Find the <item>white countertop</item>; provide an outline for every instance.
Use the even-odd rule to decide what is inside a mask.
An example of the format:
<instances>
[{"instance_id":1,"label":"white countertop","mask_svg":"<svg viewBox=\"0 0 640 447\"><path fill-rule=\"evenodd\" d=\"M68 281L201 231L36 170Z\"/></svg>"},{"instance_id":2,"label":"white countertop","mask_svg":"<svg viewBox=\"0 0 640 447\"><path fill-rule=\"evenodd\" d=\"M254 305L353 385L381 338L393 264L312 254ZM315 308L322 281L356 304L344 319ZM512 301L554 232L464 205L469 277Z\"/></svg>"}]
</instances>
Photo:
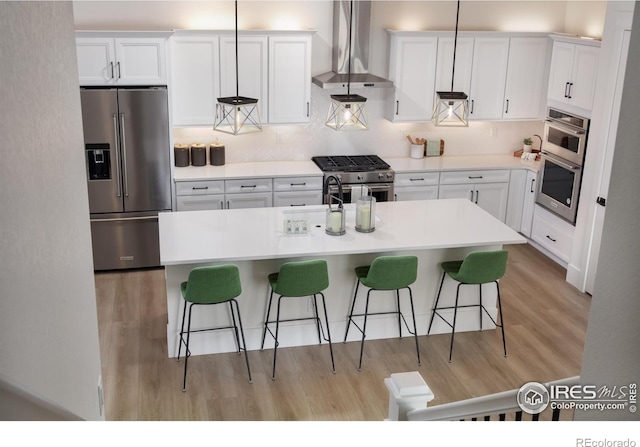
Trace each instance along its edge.
<instances>
[{"instance_id":1,"label":"white countertop","mask_svg":"<svg viewBox=\"0 0 640 447\"><path fill-rule=\"evenodd\" d=\"M525 243L525 238L467 199L434 200L376 203L376 230L371 233L359 233L354 230L355 205L345 205L347 234L340 236L332 236L325 233L325 219L326 205L299 207L285 207L206 211L168 212L159 214L161 265L190 264L223 261L257 260L295 257L341 255L359 253L371 253ZM311 233L304 235L285 235L283 229L284 219L310 219Z\"/></svg>"},{"instance_id":2,"label":"white countertop","mask_svg":"<svg viewBox=\"0 0 640 447\"><path fill-rule=\"evenodd\" d=\"M297 161L265 161L230 163L220 166L207 165L200 167L191 166L185 167L175 167L174 172L174 181L200 181L266 177L270 178L281 177L314 176L323 176L322 171L310 160L299 160ZM535 171L539 170L540 162L524 161L510 154L490 154L486 155L447 155L417 159L406 157L382 157L396 173L430 171L493 169L527 169Z\"/></svg>"},{"instance_id":3,"label":"white countertop","mask_svg":"<svg viewBox=\"0 0 640 447\"><path fill-rule=\"evenodd\" d=\"M271 178L276 177L315 176L322 177L323 173L312 160L301 160L299 161L268 161L250 162L230 163L220 166L216 166L208 165L200 167L195 166L181 167L174 168L174 181L180 181L224 180L226 179L253 178L267 177Z\"/></svg>"},{"instance_id":4,"label":"white countertop","mask_svg":"<svg viewBox=\"0 0 640 447\"><path fill-rule=\"evenodd\" d=\"M415 159L408 157L384 157L384 159L396 173L410 172L431 171L467 170L488 169L528 169L538 172L540 165L540 161L523 161L519 157L515 157L511 154L489 154L487 155L447 155L428 157L424 157L420 159Z\"/></svg>"}]
</instances>

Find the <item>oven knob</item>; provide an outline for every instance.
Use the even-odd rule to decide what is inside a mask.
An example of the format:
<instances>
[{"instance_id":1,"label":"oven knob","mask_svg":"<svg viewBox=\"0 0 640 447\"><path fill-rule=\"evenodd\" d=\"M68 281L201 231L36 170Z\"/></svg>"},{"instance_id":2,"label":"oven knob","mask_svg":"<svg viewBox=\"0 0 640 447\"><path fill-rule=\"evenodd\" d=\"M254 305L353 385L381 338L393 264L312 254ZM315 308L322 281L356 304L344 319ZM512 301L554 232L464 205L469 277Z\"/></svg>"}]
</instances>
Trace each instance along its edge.
<instances>
[{"instance_id":1,"label":"oven knob","mask_svg":"<svg viewBox=\"0 0 640 447\"><path fill-rule=\"evenodd\" d=\"M387 173L387 175L386 175L388 179L390 179L394 176L393 175L392 173Z\"/></svg>"},{"instance_id":2,"label":"oven knob","mask_svg":"<svg viewBox=\"0 0 640 447\"><path fill-rule=\"evenodd\" d=\"M338 180L342 181L342 177L339 173L337 176Z\"/></svg>"},{"instance_id":3,"label":"oven knob","mask_svg":"<svg viewBox=\"0 0 640 447\"><path fill-rule=\"evenodd\" d=\"M363 180L363 176L360 174L358 174L357 177L358 180Z\"/></svg>"},{"instance_id":4,"label":"oven knob","mask_svg":"<svg viewBox=\"0 0 640 447\"><path fill-rule=\"evenodd\" d=\"M383 173L379 173L378 176L379 179L383 179L384 178L384 174Z\"/></svg>"}]
</instances>

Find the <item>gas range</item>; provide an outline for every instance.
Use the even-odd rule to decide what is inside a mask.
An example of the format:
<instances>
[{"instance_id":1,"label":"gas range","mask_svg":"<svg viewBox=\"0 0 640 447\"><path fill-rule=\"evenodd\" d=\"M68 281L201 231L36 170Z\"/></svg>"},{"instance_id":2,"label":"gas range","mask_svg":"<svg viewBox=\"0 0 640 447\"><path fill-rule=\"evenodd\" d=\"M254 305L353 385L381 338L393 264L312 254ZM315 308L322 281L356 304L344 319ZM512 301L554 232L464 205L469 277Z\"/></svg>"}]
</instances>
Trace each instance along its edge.
<instances>
[{"instance_id":1,"label":"gas range","mask_svg":"<svg viewBox=\"0 0 640 447\"><path fill-rule=\"evenodd\" d=\"M389 165L376 155L358 155L354 156L320 156L312 157L312 161L323 171L325 178L329 175L334 175L340 179L343 184L382 183L393 182L394 178L394 172Z\"/></svg>"}]
</instances>

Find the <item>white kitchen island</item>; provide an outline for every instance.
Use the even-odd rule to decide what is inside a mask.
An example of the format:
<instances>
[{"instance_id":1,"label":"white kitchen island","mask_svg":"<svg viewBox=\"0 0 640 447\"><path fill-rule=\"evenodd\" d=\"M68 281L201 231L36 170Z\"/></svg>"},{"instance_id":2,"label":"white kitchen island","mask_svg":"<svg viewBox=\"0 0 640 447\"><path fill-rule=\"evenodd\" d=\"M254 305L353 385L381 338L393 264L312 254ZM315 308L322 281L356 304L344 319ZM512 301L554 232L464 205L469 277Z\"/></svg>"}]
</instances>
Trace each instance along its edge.
<instances>
[{"instance_id":1,"label":"white kitchen island","mask_svg":"<svg viewBox=\"0 0 640 447\"><path fill-rule=\"evenodd\" d=\"M313 206L159 213L161 263L165 266L168 319L167 329L168 357L176 357L184 302L180 293L180 283L187 280L189 271L196 266L229 263L238 264L243 292L238 298L248 350L259 349L269 292L267 274L278 271L281 264L287 261L322 258L328 262L330 285L325 292L333 343L343 341L347 317L355 286L354 267L371 263L376 256L394 254L415 254L418 258L418 278L412 289L419 335L425 335L441 275L438 263L448 260L462 259L469 251L499 249L505 244L526 243L525 238L468 200L464 199L376 203L376 230L371 233L355 232L355 206L346 205L346 235L332 237L324 232L326 205ZM192 333L190 344L192 355L235 351L235 342L231 331ZM315 326L311 320L281 324L280 347L314 344L318 342ZM193 311L192 330L209 326L228 324L229 313L226 306L200 306ZM397 318L392 315L370 317L367 327L367 339L398 337ZM283 309L282 319L311 315L310 298L289 299ZM371 300L370 312L395 310L395 301L390 292L376 292ZM477 308L458 312L457 330L479 330ZM285 235L283 228L284 219L308 219L311 233L300 235ZM496 315L495 287L488 285L483 292L483 301L491 314ZM454 302L455 282L446 279L441 303ZM462 287L461 303L477 299L477 287ZM436 318L432 333L450 332L450 328ZM406 291L401 293L401 301L405 315L410 311ZM360 340L360 332L351 330L348 341ZM264 349L273 348L273 340L268 337ZM494 328L487 317L483 329ZM359 294L366 294L366 288L360 288ZM364 298L357 302L364 306Z\"/></svg>"}]
</instances>

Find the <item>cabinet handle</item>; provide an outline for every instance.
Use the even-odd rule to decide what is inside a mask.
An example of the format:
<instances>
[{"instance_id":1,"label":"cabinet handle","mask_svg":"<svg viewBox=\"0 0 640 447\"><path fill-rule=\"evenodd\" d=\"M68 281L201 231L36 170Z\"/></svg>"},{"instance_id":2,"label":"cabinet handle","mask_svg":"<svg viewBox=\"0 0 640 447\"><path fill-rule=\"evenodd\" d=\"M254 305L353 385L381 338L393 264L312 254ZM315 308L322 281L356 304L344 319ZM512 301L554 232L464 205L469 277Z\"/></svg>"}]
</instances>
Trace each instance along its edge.
<instances>
[{"instance_id":1,"label":"cabinet handle","mask_svg":"<svg viewBox=\"0 0 640 447\"><path fill-rule=\"evenodd\" d=\"M310 115L310 104L311 103L307 102L307 117L311 116Z\"/></svg>"},{"instance_id":2,"label":"cabinet handle","mask_svg":"<svg viewBox=\"0 0 640 447\"><path fill-rule=\"evenodd\" d=\"M410 178L410 181L425 181L425 179L423 178Z\"/></svg>"},{"instance_id":3,"label":"cabinet handle","mask_svg":"<svg viewBox=\"0 0 640 447\"><path fill-rule=\"evenodd\" d=\"M128 185L128 179L127 158L127 152L125 135L126 133L125 128L126 130L125 123L125 115L123 112L121 115L121 125L122 147L122 157L124 184L124 196L129 198Z\"/></svg>"},{"instance_id":4,"label":"cabinet handle","mask_svg":"<svg viewBox=\"0 0 640 447\"><path fill-rule=\"evenodd\" d=\"M470 113L473 114L474 112L474 100L471 100L471 108Z\"/></svg>"},{"instance_id":5,"label":"cabinet handle","mask_svg":"<svg viewBox=\"0 0 640 447\"><path fill-rule=\"evenodd\" d=\"M220 205L220 209L224 209L224 201L221 200Z\"/></svg>"},{"instance_id":6,"label":"cabinet handle","mask_svg":"<svg viewBox=\"0 0 640 447\"><path fill-rule=\"evenodd\" d=\"M474 202L473 201L473 196L474 190L471 190L470 193L470 201Z\"/></svg>"},{"instance_id":7,"label":"cabinet handle","mask_svg":"<svg viewBox=\"0 0 640 447\"><path fill-rule=\"evenodd\" d=\"M506 108L505 113L508 113L509 107L509 101L507 98L506 103Z\"/></svg>"},{"instance_id":8,"label":"cabinet handle","mask_svg":"<svg viewBox=\"0 0 640 447\"><path fill-rule=\"evenodd\" d=\"M397 100L396 103L396 115L400 114L399 113L399 100Z\"/></svg>"},{"instance_id":9,"label":"cabinet handle","mask_svg":"<svg viewBox=\"0 0 640 447\"><path fill-rule=\"evenodd\" d=\"M228 200L227 202L226 206L227 204L226 208L229 209L230 209L229 202Z\"/></svg>"},{"instance_id":10,"label":"cabinet handle","mask_svg":"<svg viewBox=\"0 0 640 447\"><path fill-rule=\"evenodd\" d=\"M535 179L532 179L531 181L531 185L530 192L533 193L535 192L534 187Z\"/></svg>"},{"instance_id":11,"label":"cabinet handle","mask_svg":"<svg viewBox=\"0 0 640 447\"><path fill-rule=\"evenodd\" d=\"M258 186L256 185L241 185L240 189L241 187L241 189L244 188L255 188Z\"/></svg>"},{"instance_id":12,"label":"cabinet handle","mask_svg":"<svg viewBox=\"0 0 640 447\"><path fill-rule=\"evenodd\" d=\"M484 177L482 176L468 176L469 179L481 179Z\"/></svg>"},{"instance_id":13,"label":"cabinet handle","mask_svg":"<svg viewBox=\"0 0 640 447\"><path fill-rule=\"evenodd\" d=\"M192 187L192 190L207 190L208 188L208 186L203 186L205 187Z\"/></svg>"},{"instance_id":14,"label":"cabinet handle","mask_svg":"<svg viewBox=\"0 0 640 447\"><path fill-rule=\"evenodd\" d=\"M306 182L302 182L304 183L290 183L290 186L294 187L295 186L305 186L306 184Z\"/></svg>"},{"instance_id":15,"label":"cabinet handle","mask_svg":"<svg viewBox=\"0 0 640 447\"><path fill-rule=\"evenodd\" d=\"M121 177L119 153L118 142L119 141L118 134L117 113L112 115L114 127L114 138L115 146L116 166L117 188L117 197L122 197L121 182Z\"/></svg>"},{"instance_id":16,"label":"cabinet handle","mask_svg":"<svg viewBox=\"0 0 640 447\"><path fill-rule=\"evenodd\" d=\"M111 76L110 79L113 79L114 77L114 70L113 63L111 60L110 65Z\"/></svg>"},{"instance_id":17,"label":"cabinet handle","mask_svg":"<svg viewBox=\"0 0 640 447\"><path fill-rule=\"evenodd\" d=\"M477 204L479 199L479 191L477 190L475 191L476 193L475 203Z\"/></svg>"},{"instance_id":18,"label":"cabinet handle","mask_svg":"<svg viewBox=\"0 0 640 447\"><path fill-rule=\"evenodd\" d=\"M117 62L117 69L118 75L118 79L121 79L121 75L120 62Z\"/></svg>"},{"instance_id":19,"label":"cabinet handle","mask_svg":"<svg viewBox=\"0 0 640 447\"><path fill-rule=\"evenodd\" d=\"M553 242L556 242L556 239L553 238L548 235L546 235L546 239L547 238Z\"/></svg>"},{"instance_id":20,"label":"cabinet handle","mask_svg":"<svg viewBox=\"0 0 640 447\"><path fill-rule=\"evenodd\" d=\"M306 206L306 204L302 203L304 204L290 204L290 206Z\"/></svg>"},{"instance_id":21,"label":"cabinet handle","mask_svg":"<svg viewBox=\"0 0 640 447\"><path fill-rule=\"evenodd\" d=\"M568 94L569 82L566 82L565 87L564 97L567 98L568 98Z\"/></svg>"},{"instance_id":22,"label":"cabinet handle","mask_svg":"<svg viewBox=\"0 0 640 447\"><path fill-rule=\"evenodd\" d=\"M568 98L571 99L572 97L572 88L573 84L571 81L569 84Z\"/></svg>"},{"instance_id":23,"label":"cabinet handle","mask_svg":"<svg viewBox=\"0 0 640 447\"><path fill-rule=\"evenodd\" d=\"M397 201L397 195L398 194L394 193L394 201Z\"/></svg>"}]
</instances>

